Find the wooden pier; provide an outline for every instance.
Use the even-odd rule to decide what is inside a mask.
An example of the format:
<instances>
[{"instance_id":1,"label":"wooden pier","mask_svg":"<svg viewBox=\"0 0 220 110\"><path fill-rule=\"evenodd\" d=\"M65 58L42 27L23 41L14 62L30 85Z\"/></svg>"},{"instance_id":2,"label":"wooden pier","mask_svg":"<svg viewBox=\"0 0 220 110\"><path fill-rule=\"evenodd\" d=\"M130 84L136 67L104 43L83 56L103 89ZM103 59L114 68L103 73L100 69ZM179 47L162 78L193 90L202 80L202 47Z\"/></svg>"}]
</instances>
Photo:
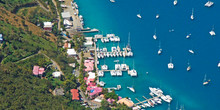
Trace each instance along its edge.
<instances>
[{"instance_id":1,"label":"wooden pier","mask_svg":"<svg viewBox=\"0 0 220 110\"><path fill-rule=\"evenodd\" d=\"M143 103L148 102L150 100L154 99L155 97L150 98L148 99L145 97L144 96L142 97L146 99L145 100L141 101L136 98L135 99L139 102L134 104L136 105L136 106ZM155 96L158 97L160 96Z\"/></svg>"}]
</instances>

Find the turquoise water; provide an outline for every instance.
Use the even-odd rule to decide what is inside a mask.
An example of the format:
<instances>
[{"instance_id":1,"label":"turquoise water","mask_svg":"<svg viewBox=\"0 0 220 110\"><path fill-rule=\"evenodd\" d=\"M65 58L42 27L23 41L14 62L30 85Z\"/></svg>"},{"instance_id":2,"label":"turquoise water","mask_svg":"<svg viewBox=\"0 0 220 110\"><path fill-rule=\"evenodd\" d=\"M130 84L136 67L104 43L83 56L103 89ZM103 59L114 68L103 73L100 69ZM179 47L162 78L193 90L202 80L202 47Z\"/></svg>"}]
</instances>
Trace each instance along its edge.
<instances>
[{"instance_id":1,"label":"turquoise water","mask_svg":"<svg viewBox=\"0 0 220 110\"><path fill-rule=\"evenodd\" d=\"M110 3L109 0L75 0L79 6L80 12L84 17L85 27L96 28L100 30L102 34L114 33L121 38L120 46L123 47L128 41L128 33L131 32L131 45L134 53L134 57L128 58L125 59L125 63L129 64L132 69L134 59L135 68L138 72L138 77L134 78L127 75L127 73L123 73L123 77L111 77L109 73L105 73L105 76L101 80L107 83L105 87L114 87L119 84L122 85L122 89L116 93L124 97L130 97L134 102L138 102L134 99L145 100L141 97L144 96L150 98L148 86L161 88L165 94L170 94L173 99L171 106L171 110L176 108L177 102L179 107L181 105L188 110L219 110L220 88L220 69L217 68L217 65L220 60L220 50L219 45L220 39L218 35L219 31L220 15L218 14L220 1L215 0L214 6L210 8L204 7L204 5L207 0L178 0L178 6L173 6L173 0L116 0L116 3ZM105 62L110 68L114 69L114 62L112 61L119 59L121 64L123 62L123 58L106 58ZM175 66L174 70L170 71L166 68L171 55ZM205 86L201 85L205 74L207 74L207 78L211 79L210 85ZM167 103L163 102L163 104L151 109L160 110L167 109L168 105ZM117 46L117 43L107 43L105 44L99 43L99 47L109 47L114 45ZM213 25L214 25L217 36L211 37L208 32L211 30ZM161 46L163 50L162 56L157 55L159 42L161 42ZM136 93L132 93L126 86L134 85ZM193 69L189 72L186 71L188 59ZM158 40L154 40L152 36L156 27ZM192 8L194 8L194 19L192 22L190 19ZM194 56L188 52L189 49L193 49L195 53ZM142 19L138 19L136 15L137 13L141 13ZM155 19L156 13L160 13L160 19ZM190 33L193 35L188 39L184 38ZM104 60L100 59L100 65L104 64ZM169 32L170 29L174 29L174 32ZM147 76L146 72L150 72Z\"/></svg>"}]
</instances>

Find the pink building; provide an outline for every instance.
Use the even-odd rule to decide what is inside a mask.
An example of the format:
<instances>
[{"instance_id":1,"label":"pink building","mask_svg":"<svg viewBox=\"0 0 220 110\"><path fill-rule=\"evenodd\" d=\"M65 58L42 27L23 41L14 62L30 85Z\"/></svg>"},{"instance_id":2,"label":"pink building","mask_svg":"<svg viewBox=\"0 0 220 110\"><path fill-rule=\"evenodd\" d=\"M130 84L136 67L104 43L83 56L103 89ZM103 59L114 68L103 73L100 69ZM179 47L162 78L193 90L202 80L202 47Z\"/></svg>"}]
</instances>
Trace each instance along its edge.
<instances>
[{"instance_id":1,"label":"pink building","mask_svg":"<svg viewBox=\"0 0 220 110\"><path fill-rule=\"evenodd\" d=\"M87 72L95 70L94 69L94 60L85 60L84 63L85 68L86 67L85 71Z\"/></svg>"},{"instance_id":2,"label":"pink building","mask_svg":"<svg viewBox=\"0 0 220 110\"><path fill-rule=\"evenodd\" d=\"M39 66L34 66L33 69L33 73L34 75L38 75L39 73Z\"/></svg>"},{"instance_id":3,"label":"pink building","mask_svg":"<svg viewBox=\"0 0 220 110\"><path fill-rule=\"evenodd\" d=\"M37 76L38 75L42 75L44 72L45 71L44 68L40 68L39 66L34 66L33 69L33 74Z\"/></svg>"},{"instance_id":4,"label":"pink building","mask_svg":"<svg viewBox=\"0 0 220 110\"><path fill-rule=\"evenodd\" d=\"M93 87L95 88L90 88L89 92L90 91L89 95L91 99L92 98L98 95L102 92L102 88L100 87Z\"/></svg>"}]
</instances>

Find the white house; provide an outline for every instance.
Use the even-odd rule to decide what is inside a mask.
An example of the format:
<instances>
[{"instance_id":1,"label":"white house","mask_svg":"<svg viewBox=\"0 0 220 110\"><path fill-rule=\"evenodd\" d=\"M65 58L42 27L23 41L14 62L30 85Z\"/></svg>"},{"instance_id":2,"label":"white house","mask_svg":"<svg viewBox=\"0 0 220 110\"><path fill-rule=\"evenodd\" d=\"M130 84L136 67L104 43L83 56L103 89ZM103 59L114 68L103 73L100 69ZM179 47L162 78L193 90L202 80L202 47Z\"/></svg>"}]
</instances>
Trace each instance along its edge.
<instances>
[{"instance_id":1,"label":"white house","mask_svg":"<svg viewBox=\"0 0 220 110\"><path fill-rule=\"evenodd\" d=\"M44 22L44 27L42 28L46 31L47 31L51 32L52 30L52 23L50 22Z\"/></svg>"},{"instance_id":2,"label":"white house","mask_svg":"<svg viewBox=\"0 0 220 110\"><path fill-rule=\"evenodd\" d=\"M85 37L86 41L84 44L84 46L92 46L93 44L93 39L92 41L93 37Z\"/></svg>"},{"instance_id":3,"label":"white house","mask_svg":"<svg viewBox=\"0 0 220 110\"><path fill-rule=\"evenodd\" d=\"M67 49L67 52L68 56L76 56L77 54L75 50L76 49Z\"/></svg>"},{"instance_id":4,"label":"white house","mask_svg":"<svg viewBox=\"0 0 220 110\"><path fill-rule=\"evenodd\" d=\"M69 12L62 12L61 14L63 19L67 19L70 20L71 16Z\"/></svg>"}]
</instances>

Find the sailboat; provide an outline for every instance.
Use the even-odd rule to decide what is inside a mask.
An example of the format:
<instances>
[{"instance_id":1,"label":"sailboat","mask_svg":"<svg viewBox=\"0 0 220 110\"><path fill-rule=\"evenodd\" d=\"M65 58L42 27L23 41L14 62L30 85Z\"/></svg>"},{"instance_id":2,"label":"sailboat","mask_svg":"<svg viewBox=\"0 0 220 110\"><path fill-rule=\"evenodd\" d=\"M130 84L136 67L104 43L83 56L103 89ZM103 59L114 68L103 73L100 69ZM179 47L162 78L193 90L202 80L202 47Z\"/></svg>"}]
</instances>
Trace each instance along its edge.
<instances>
[{"instance_id":1,"label":"sailboat","mask_svg":"<svg viewBox=\"0 0 220 110\"><path fill-rule=\"evenodd\" d=\"M110 2L114 3L116 1L114 0L110 0Z\"/></svg>"},{"instance_id":2,"label":"sailboat","mask_svg":"<svg viewBox=\"0 0 220 110\"><path fill-rule=\"evenodd\" d=\"M220 63L219 61L218 66L220 69Z\"/></svg>"},{"instance_id":3,"label":"sailboat","mask_svg":"<svg viewBox=\"0 0 220 110\"><path fill-rule=\"evenodd\" d=\"M178 1L177 0L173 0L175 1L173 2L174 6L177 5Z\"/></svg>"},{"instance_id":4,"label":"sailboat","mask_svg":"<svg viewBox=\"0 0 220 110\"><path fill-rule=\"evenodd\" d=\"M189 62L188 60L188 64L187 71L190 71L191 69L191 67Z\"/></svg>"},{"instance_id":5,"label":"sailboat","mask_svg":"<svg viewBox=\"0 0 220 110\"><path fill-rule=\"evenodd\" d=\"M203 84L204 86L208 84L210 84L208 83L212 80L206 80L206 73L204 77Z\"/></svg>"},{"instance_id":6,"label":"sailboat","mask_svg":"<svg viewBox=\"0 0 220 110\"><path fill-rule=\"evenodd\" d=\"M209 32L211 36L215 36L216 35L214 29L214 25L212 29L210 32Z\"/></svg>"},{"instance_id":7,"label":"sailboat","mask_svg":"<svg viewBox=\"0 0 220 110\"><path fill-rule=\"evenodd\" d=\"M189 52L192 54L194 54L194 51L190 49Z\"/></svg>"},{"instance_id":8,"label":"sailboat","mask_svg":"<svg viewBox=\"0 0 220 110\"><path fill-rule=\"evenodd\" d=\"M172 62L172 57L170 57L170 63L168 63L168 69L173 69L174 68L174 64Z\"/></svg>"},{"instance_id":9,"label":"sailboat","mask_svg":"<svg viewBox=\"0 0 220 110\"><path fill-rule=\"evenodd\" d=\"M155 30L155 35L154 33L153 37L156 41L157 38L156 33L156 28Z\"/></svg>"},{"instance_id":10,"label":"sailboat","mask_svg":"<svg viewBox=\"0 0 220 110\"><path fill-rule=\"evenodd\" d=\"M137 17L141 19L143 17L139 14L137 14Z\"/></svg>"},{"instance_id":11,"label":"sailboat","mask_svg":"<svg viewBox=\"0 0 220 110\"><path fill-rule=\"evenodd\" d=\"M194 20L194 16L193 11L194 13L194 8L192 8L192 13L190 18L192 19L190 20Z\"/></svg>"},{"instance_id":12,"label":"sailboat","mask_svg":"<svg viewBox=\"0 0 220 110\"><path fill-rule=\"evenodd\" d=\"M161 43L159 41L159 47L158 54L159 56L162 52Z\"/></svg>"},{"instance_id":13,"label":"sailboat","mask_svg":"<svg viewBox=\"0 0 220 110\"><path fill-rule=\"evenodd\" d=\"M191 35L192 34L189 34L185 37L188 39Z\"/></svg>"},{"instance_id":14,"label":"sailboat","mask_svg":"<svg viewBox=\"0 0 220 110\"><path fill-rule=\"evenodd\" d=\"M132 87L126 87L133 92L135 92L135 90L133 86L134 84L134 80L133 83Z\"/></svg>"}]
</instances>

